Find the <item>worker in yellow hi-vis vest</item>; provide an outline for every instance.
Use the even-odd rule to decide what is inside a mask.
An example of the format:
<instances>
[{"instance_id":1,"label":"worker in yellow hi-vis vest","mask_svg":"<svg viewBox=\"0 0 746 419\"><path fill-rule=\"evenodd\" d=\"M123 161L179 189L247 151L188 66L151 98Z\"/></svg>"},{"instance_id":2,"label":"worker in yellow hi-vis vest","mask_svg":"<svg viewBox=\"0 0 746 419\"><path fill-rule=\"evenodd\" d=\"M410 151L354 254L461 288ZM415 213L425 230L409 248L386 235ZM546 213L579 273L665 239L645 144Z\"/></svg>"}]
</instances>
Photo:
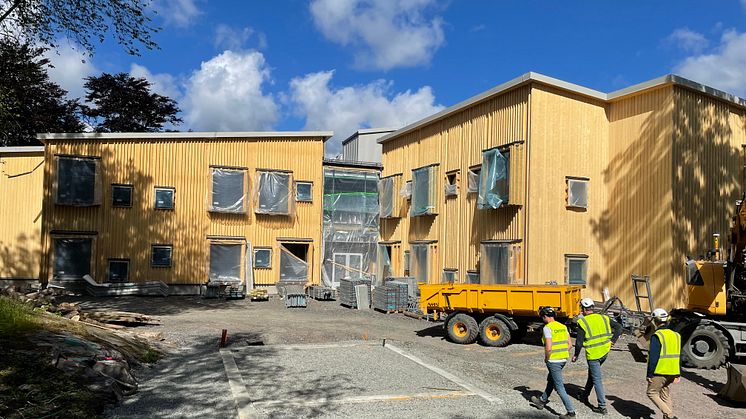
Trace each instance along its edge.
<instances>
[{"instance_id":1,"label":"worker in yellow hi-vis vest","mask_svg":"<svg viewBox=\"0 0 746 419\"><path fill-rule=\"evenodd\" d=\"M608 414L606 403L601 367L606 360L612 346L619 337L622 331L622 325L610 319L607 315L594 313L595 302L590 298L583 298L580 302L582 316L578 317L578 325L574 356L572 358L572 362L576 362L581 352L581 348L585 348L585 355L588 366L588 377L584 388L579 396L579 400L590 407L593 412L601 414ZM598 407L590 405L589 400L590 393L594 388L598 402Z\"/></svg>"},{"instance_id":2,"label":"worker in yellow hi-vis vest","mask_svg":"<svg viewBox=\"0 0 746 419\"><path fill-rule=\"evenodd\" d=\"M543 336L542 340L545 346L545 353L544 360L548 370L546 389L540 397L532 396L529 402L534 406L542 410L545 407L553 390L557 391L568 413L559 416L559 418L571 418L576 416L573 405L565 389L562 370L565 366L570 355L570 350L572 345L567 327L562 323L555 321L556 313L552 307L543 307L539 313L545 325L543 329Z\"/></svg>"},{"instance_id":3,"label":"worker in yellow hi-vis vest","mask_svg":"<svg viewBox=\"0 0 746 419\"><path fill-rule=\"evenodd\" d=\"M673 414L673 404L669 385L680 382L680 365L681 337L678 333L666 327L670 315L662 308L658 308L653 311L653 322L657 329L650 342L647 373L647 395L661 411L666 419L677 419Z\"/></svg>"}]
</instances>

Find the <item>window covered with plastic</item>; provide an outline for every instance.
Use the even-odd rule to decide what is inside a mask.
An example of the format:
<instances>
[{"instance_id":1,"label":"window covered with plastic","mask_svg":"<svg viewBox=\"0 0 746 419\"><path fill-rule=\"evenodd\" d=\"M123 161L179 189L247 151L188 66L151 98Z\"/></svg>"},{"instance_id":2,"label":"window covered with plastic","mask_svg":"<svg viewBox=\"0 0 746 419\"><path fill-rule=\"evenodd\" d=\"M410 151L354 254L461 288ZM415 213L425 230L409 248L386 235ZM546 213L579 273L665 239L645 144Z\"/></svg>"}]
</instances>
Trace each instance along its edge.
<instances>
[{"instance_id":1,"label":"window covered with plastic","mask_svg":"<svg viewBox=\"0 0 746 419\"><path fill-rule=\"evenodd\" d=\"M453 197L458 196L458 172L451 172L446 174L444 192L446 197Z\"/></svg>"},{"instance_id":2,"label":"window covered with plastic","mask_svg":"<svg viewBox=\"0 0 746 419\"><path fill-rule=\"evenodd\" d=\"M520 244L508 242L482 242L480 248L480 263L479 276L481 284L513 284L520 283Z\"/></svg>"},{"instance_id":3,"label":"window covered with plastic","mask_svg":"<svg viewBox=\"0 0 746 419\"><path fill-rule=\"evenodd\" d=\"M411 187L412 201L410 209L410 215L417 216L435 214L436 191L435 186L435 175L437 172L437 166L430 166L412 170L412 180Z\"/></svg>"},{"instance_id":4,"label":"window covered with plastic","mask_svg":"<svg viewBox=\"0 0 746 419\"><path fill-rule=\"evenodd\" d=\"M385 279L393 276L390 252L393 250L390 246L382 245L378 245L377 254L376 280L375 283L376 286L385 284Z\"/></svg>"},{"instance_id":5,"label":"window covered with plastic","mask_svg":"<svg viewBox=\"0 0 746 419\"><path fill-rule=\"evenodd\" d=\"M411 199L412 195L412 181L406 181L400 190L400 196L403 198L407 199Z\"/></svg>"},{"instance_id":6,"label":"window covered with plastic","mask_svg":"<svg viewBox=\"0 0 746 419\"><path fill-rule=\"evenodd\" d=\"M294 208L294 196L292 193L292 174L288 172L270 171L258 171L256 185L256 203L254 211L258 214L279 215L292 215Z\"/></svg>"},{"instance_id":7,"label":"window covered with plastic","mask_svg":"<svg viewBox=\"0 0 746 419\"><path fill-rule=\"evenodd\" d=\"M242 244L232 243L210 243L210 255L209 278L209 282L240 282L241 278L242 248Z\"/></svg>"},{"instance_id":8,"label":"window covered with plastic","mask_svg":"<svg viewBox=\"0 0 746 419\"><path fill-rule=\"evenodd\" d=\"M245 186L246 176L246 170L215 167L210 168L211 180L211 196L208 208L210 212L231 213L246 213L246 190Z\"/></svg>"},{"instance_id":9,"label":"window covered with plastic","mask_svg":"<svg viewBox=\"0 0 746 419\"><path fill-rule=\"evenodd\" d=\"M429 244L411 244L411 262L412 276L416 278L418 282L428 283L429 271Z\"/></svg>"},{"instance_id":10,"label":"window covered with plastic","mask_svg":"<svg viewBox=\"0 0 746 419\"><path fill-rule=\"evenodd\" d=\"M586 209L588 206L588 180L568 178L567 181L567 206L575 208Z\"/></svg>"},{"instance_id":11,"label":"window covered with plastic","mask_svg":"<svg viewBox=\"0 0 746 419\"><path fill-rule=\"evenodd\" d=\"M587 264L588 258L584 255L569 255L565 257L566 263L566 283L573 285L585 285L587 282Z\"/></svg>"},{"instance_id":12,"label":"window covered with plastic","mask_svg":"<svg viewBox=\"0 0 746 419\"><path fill-rule=\"evenodd\" d=\"M473 168L468 170L467 181L467 192L471 193L475 193L479 191L480 172L481 168Z\"/></svg>"},{"instance_id":13,"label":"window covered with plastic","mask_svg":"<svg viewBox=\"0 0 746 419\"><path fill-rule=\"evenodd\" d=\"M445 284L450 283L457 283L458 281L458 270L454 269L444 269L442 273L441 282L441 283Z\"/></svg>"},{"instance_id":14,"label":"window covered with plastic","mask_svg":"<svg viewBox=\"0 0 746 419\"><path fill-rule=\"evenodd\" d=\"M380 208L380 218L390 218L394 216L394 177L384 177L386 178L381 178L378 184L378 188Z\"/></svg>"},{"instance_id":15,"label":"window covered with plastic","mask_svg":"<svg viewBox=\"0 0 746 419\"><path fill-rule=\"evenodd\" d=\"M92 239L88 238L56 238L54 241L54 254L53 277L61 279L81 279L85 274L90 274L92 245Z\"/></svg>"},{"instance_id":16,"label":"window covered with plastic","mask_svg":"<svg viewBox=\"0 0 746 419\"><path fill-rule=\"evenodd\" d=\"M308 263L296 256L284 246L280 245L280 282L307 282L308 276Z\"/></svg>"},{"instance_id":17,"label":"window covered with plastic","mask_svg":"<svg viewBox=\"0 0 746 419\"><path fill-rule=\"evenodd\" d=\"M495 148L483 152L483 161L480 173L477 208L482 209L495 209L508 204L509 192L509 152L506 150L502 152Z\"/></svg>"},{"instance_id":18,"label":"window covered with plastic","mask_svg":"<svg viewBox=\"0 0 746 419\"><path fill-rule=\"evenodd\" d=\"M57 156L56 159L57 175L55 203L59 205L84 206L101 205L101 177L99 171L99 160L94 158L72 157Z\"/></svg>"}]
</instances>

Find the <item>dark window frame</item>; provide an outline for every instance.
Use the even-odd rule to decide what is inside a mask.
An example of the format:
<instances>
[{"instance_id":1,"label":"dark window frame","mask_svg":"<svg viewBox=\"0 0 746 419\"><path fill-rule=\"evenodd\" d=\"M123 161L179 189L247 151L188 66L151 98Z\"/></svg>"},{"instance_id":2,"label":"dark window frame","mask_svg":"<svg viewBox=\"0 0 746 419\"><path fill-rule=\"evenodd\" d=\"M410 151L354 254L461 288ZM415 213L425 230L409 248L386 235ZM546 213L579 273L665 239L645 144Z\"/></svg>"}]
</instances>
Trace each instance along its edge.
<instances>
[{"instance_id":1,"label":"dark window frame","mask_svg":"<svg viewBox=\"0 0 746 419\"><path fill-rule=\"evenodd\" d=\"M588 280L588 262L589 258L588 255L582 254L564 254L565 264L565 283L569 285L582 285L587 286ZM583 274L584 278L582 283L576 282L571 282L570 273L570 264L571 260L572 262L583 261Z\"/></svg>"},{"instance_id":2,"label":"dark window frame","mask_svg":"<svg viewBox=\"0 0 746 419\"><path fill-rule=\"evenodd\" d=\"M111 186L111 199L112 207L117 208L130 208L133 206L134 188L133 184L124 184L112 183ZM128 188L130 192L129 200L129 204L125 205L117 204L114 199L114 188Z\"/></svg>"},{"instance_id":3,"label":"dark window frame","mask_svg":"<svg viewBox=\"0 0 746 419\"><path fill-rule=\"evenodd\" d=\"M313 186L314 186L312 181L295 181L296 190L295 192L295 196L296 202L313 202ZM310 195L308 199L301 199L298 193L298 185L302 185L309 185L310 187Z\"/></svg>"},{"instance_id":4,"label":"dark window frame","mask_svg":"<svg viewBox=\"0 0 746 419\"><path fill-rule=\"evenodd\" d=\"M109 258L107 261L107 283L125 283L129 282L129 276L131 264L131 259L115 258ZM127 264L127 273L126 277L124 281L111 281L111 266L112 262L117 263L123 263L123 262Z\"/></svg>"},{"instance_id":5,"label":"dark window frame","mask_svg":"<svg viewBox=\"0 0 746 419\"><path fill-rule=\"evenodd\" d=\"M54 190L54 204L61 206L86 207L97 206L101 205L101 199L100 192L101 184L100 173L99 175L101 161L100 157L96 156L62 155L55 155L55 167ZM66 201L60 201L60 190L61 185L60 178L60 162L64 160L81 161L88 161L93 163L94 169L91 197L90 202L78 202L78 197L71 197Z\"/></svg>"},{"instance_id":6,"label":"dark window frame","mask_svg":"<svg viewBox=\"0 0 746 419\"><path fill-rule=\"evenodd\" d=\"M235 167L210 165L210 180L211 184L210 189L210 200L208 210L208 212L224 214L246 214L248 211L248 206L249 194L247 191L247 187L249 180L248 169ZM242 187L243 203L242 207L240 211L234 211L217 208L214 205L215 192L214 189L214 181L215 170L229 171L243 174L243 183Z\"/></svg>"},{"instance_id":7,"label":"dark window frame","mask_svg":"<svg viewBox=\"0 0 746 419\"><path fill-rule=\"evenodd\" d=\"M173 244L152 244L151 247L151 251L150 262L151 268L173 268ZM167 248L170 250L169 261L169 265L162 265L160 264L156 265L154 259L154 252L156 248Z\"/></svg>"},{"instance_id":8,"label":"dark window frame","mask_svg":"<svg viewBox=\"0 0 746 419\"><path fill-rule=\"evenodd\" d=\"M252 264L255 269L272 269L272 263L273 249L270 247L254 247L253 252L253 262ZM268 264L269 262L268 266L258 266L257 263L256 253L259 251L268 251L269 253Z\"/></svg>"},{"instance_id":9,"label":"dark window frame","mask_svg":"<svg viewBox=\"0 0 746 419\"><path fill-rule=\"evenodd\" d=\"M175 196L176 188L168 186L154 186L154 209L164 211L171 211L175 210ZM172 191L172 201L170 207L158 207L158 191Z\"/></svg>"}]
</instances>

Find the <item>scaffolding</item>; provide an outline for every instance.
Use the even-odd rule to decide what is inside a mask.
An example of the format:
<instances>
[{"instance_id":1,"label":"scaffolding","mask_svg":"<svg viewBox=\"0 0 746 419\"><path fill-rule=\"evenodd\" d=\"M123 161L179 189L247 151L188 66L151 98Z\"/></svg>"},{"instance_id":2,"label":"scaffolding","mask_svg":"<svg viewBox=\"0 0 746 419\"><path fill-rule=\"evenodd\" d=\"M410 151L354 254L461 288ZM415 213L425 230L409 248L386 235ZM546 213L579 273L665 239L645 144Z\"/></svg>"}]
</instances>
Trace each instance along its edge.
<instances>
[{"instance_id":1,"label":"scaffolding","mask_svg":"<svg viewBox=\"0 0 746 419\"><path fill-rule=\"evenodd\" d=\"M378 173L351 169L335 168L326 168L324 172L323 245L323 258L322 280L325 286L337 288L341 279L363 279L375 281L376 252L379 235Z\"/></svg>"}]
</instances>

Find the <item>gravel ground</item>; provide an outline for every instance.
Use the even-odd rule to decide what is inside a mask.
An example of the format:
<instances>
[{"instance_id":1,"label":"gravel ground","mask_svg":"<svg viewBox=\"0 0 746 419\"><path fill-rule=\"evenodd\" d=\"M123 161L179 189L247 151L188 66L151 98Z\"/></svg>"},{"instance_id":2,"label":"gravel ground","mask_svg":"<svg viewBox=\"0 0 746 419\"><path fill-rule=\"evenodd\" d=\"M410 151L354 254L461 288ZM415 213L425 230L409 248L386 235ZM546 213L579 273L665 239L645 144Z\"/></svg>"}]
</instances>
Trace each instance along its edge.
<instances>
[{"instance_id":1,"label":"gravel ground","mask_svg":"<svg viewBox=\"0 0 746 419\"><path fill-rule=\"evenodd\" d=\"M107 413L112 417L235 417L236 413L221 360L216 347L221 329L228 329L229 341L249 390L264 399L270 398L273 391L294 391L308 399L321 399L342 387L346 394L356 393L361 385L355 374L379 377L389 374L394 389L401 389L403 379L423 387L423 381L433 378L434 387L455 384L439 382L441 378L416 365L407 370L416 377L402 377L380 367L392 355L372 353L367 357L379 363L364 364L348 350L317 350L325 374L315 375L307 371L313 360L305 356L278 354L271 345L386 340L427 362L441 368L502 399L502 405L490 405L476 396L439 399L339 405L322 409L299 407L284 410L277 406L269 412L271 417L410 417L415 414L434 418L511 417L536 418L552 417L565 411L557 396L553 396L547 410L540 411L529 407L527 399L544 388L546 373L538 337L531 333L520 343L497 349L474 345L456 345L445 340L441 324L413 319L400 315L346 309L333 302L310 301L307 309L286 309L280 299L264 302L206 300L195 297L145 298L123 297L83 302L92 307L135 311L158 316L163 324L139 329L163 332L167 343L179 349L154 366L135 372L141 382L141 391ZM605 383L611 418L644 418L660 416L645 395L645 365L620 339L604 365ZM713 371L684 371L682 382L671 391L679 418L743 418L746 411L714 396L726 379L725 369ZM584 385L587 372L583 359L565 368L567 387L572 397ZM253 354L270 353L279 360L271 362L258 356L246 358L244 354L248 343L266 345ZM594 413L574 399L579 417L594 417ZM290 381L295 390L283 387Z\"/></svg>"}]
</instances>

